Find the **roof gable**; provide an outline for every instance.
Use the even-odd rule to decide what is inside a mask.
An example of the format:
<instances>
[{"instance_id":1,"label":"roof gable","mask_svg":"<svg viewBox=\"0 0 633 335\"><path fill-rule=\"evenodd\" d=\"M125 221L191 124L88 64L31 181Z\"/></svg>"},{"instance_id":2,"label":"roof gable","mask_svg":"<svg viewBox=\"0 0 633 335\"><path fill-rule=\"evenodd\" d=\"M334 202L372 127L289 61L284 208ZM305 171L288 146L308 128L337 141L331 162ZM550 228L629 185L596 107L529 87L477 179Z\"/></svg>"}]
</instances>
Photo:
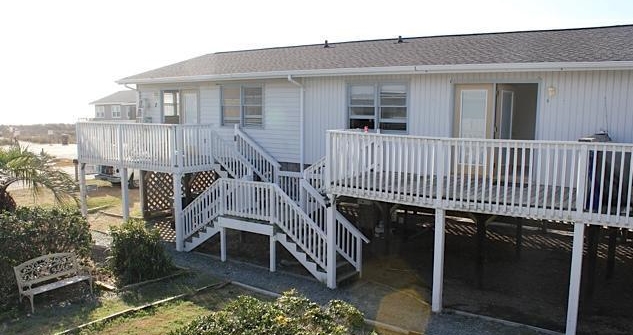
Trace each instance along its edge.
<instances>
[{"instance_id":1,"label":"roof gable","mask_svg":"<svg viewBox=\"0 0 633 335\"><path fill-rule=\"evenodd\" d=\"M90 104L97 105L120 104L136 104L136 91L132 90L122 90L124 91L119 91L105 97L99 99L90 103Z\"/></svg>"}]
</instances>

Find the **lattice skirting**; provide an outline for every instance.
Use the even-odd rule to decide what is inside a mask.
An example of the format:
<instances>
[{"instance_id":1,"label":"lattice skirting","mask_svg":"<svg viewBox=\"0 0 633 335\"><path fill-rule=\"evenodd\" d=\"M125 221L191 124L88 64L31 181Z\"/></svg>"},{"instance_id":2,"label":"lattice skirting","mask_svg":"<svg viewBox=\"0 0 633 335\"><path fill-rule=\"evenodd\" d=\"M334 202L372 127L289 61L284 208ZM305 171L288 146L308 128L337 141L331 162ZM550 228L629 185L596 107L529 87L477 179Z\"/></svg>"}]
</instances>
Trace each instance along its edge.
<instances>
[{"instance_id":1,"label":"lattice skirting","mask_svg":"<svg viewBox=\"0 0 633 335\"><path fill-rule=\"evenodd\" d=\"M171 215L173 207L173 174L150 171L141 171L141 178L143 185L143 214L144 218L150 218ZM183 206L185 206L217 180L220 177L213 171L203 171L184 175L182 181Z\"/></svg>"}]
</instances>

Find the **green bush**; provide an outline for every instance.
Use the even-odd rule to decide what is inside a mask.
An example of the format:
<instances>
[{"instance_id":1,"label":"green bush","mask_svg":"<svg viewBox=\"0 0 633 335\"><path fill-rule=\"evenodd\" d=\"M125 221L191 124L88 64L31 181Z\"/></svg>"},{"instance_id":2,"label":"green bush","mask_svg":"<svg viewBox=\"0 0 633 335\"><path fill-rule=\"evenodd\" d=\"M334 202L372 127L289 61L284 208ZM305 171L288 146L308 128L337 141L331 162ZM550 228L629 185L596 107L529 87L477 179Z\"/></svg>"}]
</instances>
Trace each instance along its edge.
<instances>
[{"instance_id":1,"label":"green bush","mask_svg":"<svg viewBox=\"0 0 633 335\"><path fill-rule=\"evenodd\" d=\"M363 316L361 312L353 306L343 301L333 300L327 306L322 307L291 290L285 293L275 301L270 302L264 301L248 296L241 296L230 303L222 310L197 319L188 325L170 333L170 335L231 335L235 334L256 335L327 334L341 335L348 334L362 334Z\"/></svg>"},{"instance_id":2,"label":"green bush","mask_svg":"<svg viewBox=\"0 0 633 335\"><path fill-rule=\"evenodd\" d=\"M137 220L129 220L119 227L111 227L110 232L113 239L111 248L110 267L117 277L120 283L124 285L143 281L160 277L171 273L174 269L173 263L165 252L160 240L159 231L146 229L143 221Z\"/></svg>"},{"instance_id":3,"label":"green bush","mask_svg":"<svg viewBox=\"0 0 633 335\"><path fill-rule=\"evenodd\" d=\"M17 286L12 268L25 261L45 254L61 252L73 252L83 259L89 257L91 251L92 241L88 223L77 209L63 208L46 209L37 207L18 207L15 212L0 212L0 304L2 309L13 303L17 303L17 299L7 298L17 293Z\"/></svg>"}]
</instances>

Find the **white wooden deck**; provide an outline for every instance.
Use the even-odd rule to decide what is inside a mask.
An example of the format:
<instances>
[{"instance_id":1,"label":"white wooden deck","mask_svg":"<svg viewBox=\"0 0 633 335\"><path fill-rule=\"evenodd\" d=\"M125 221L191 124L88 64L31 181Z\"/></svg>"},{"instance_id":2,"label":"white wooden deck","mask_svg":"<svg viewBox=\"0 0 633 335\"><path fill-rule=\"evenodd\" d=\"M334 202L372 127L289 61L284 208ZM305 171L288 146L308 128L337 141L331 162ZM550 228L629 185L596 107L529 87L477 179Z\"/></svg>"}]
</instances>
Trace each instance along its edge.
<instances>
[{"instance_id":1,"label":"white wooden deck","mask_svg":"<svg viewBox=\"0 0 633 335\"><path fill-rule=\"evenodd\" d=\"M83 163L102 165L108 165L153 171L172 173L184 173L211 170L214 162L212 151L214 146L218 146L219 139L212 125L178 125L134 123L130 124L99 122L77 122L77 133L78 160Z\"/></svg>"},{"instance_id":2,"label":"white wooden deck","mask_svg":"<svg viewBox=\"0 0 633 335\"><path fill-rule=\"evenodd\" d=\"M631 196L633 169L630 164L633 144L605 143L557 142L433 138L365 133L354 131L330 131L328 135L328 149L325 186L328 193L367 199L442 209L541 219L604 225L633 229L633 200Z\"/></svg>"}]
</instances>

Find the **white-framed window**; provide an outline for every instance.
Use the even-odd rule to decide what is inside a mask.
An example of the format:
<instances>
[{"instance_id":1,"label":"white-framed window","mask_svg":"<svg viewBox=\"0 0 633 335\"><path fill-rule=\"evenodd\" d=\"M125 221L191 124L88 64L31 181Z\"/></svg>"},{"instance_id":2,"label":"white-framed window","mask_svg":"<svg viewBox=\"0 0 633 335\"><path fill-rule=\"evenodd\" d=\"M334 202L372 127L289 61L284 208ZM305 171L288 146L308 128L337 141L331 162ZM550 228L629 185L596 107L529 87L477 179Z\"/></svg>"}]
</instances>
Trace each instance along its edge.
<instances>
[{"instance_id":1,"label":"white-framed window","mask_svg":"<svg viewBox=\"0 0 633 335\"><path fill-rule=\"evenodd\" d=\"M180 116L180 91L163 91L162 94L163 111L163 115L167 117L174 116Z\"/></svg>"},{"instance_id":2,"label":"white-framed window","mask_svg":"<svg viewBox=\"0 0 633 335\"><path fill-rule=\"evenodd\" d=\"M408 132L407 121L407 98L408 92L407 85L403 83L364 83L360 84L349 84L348 101L349 128L354 129L362 129L365 127L372 130L379 129L389 132Z\"/></svg>"},{"instance_id":3,"label":"white-framed window","mask_svg":"<svg viewBox=\"0 0 633 335\"><path fill-rule=\"evenodd\" d=\"M105 106L101 105L99 106L95 106L95 118L104 118L105 116Z\"/></svg>"},{"instance_id":4,"label":"white-framed window","mask_svg":"<svg viewBox=\"0 0 633 335\"><path fill-rule=\"evenodd\" d=\"M263 87L260 85L228 85L222 87L222 97L221 101L222 115L222 125L233 125L238 124L245 127L263 127Z\"/></svg>"},{"instance_id":5,"label":"white-framed window","mask_svg":"<svg viewBox=\"0 0 633 335\"><path fill-rule=\"evenodd\" d=\"M111 110L112 118L121 118L121 106L119 105L111 105Z\"/></svg>"}]
</instances>

